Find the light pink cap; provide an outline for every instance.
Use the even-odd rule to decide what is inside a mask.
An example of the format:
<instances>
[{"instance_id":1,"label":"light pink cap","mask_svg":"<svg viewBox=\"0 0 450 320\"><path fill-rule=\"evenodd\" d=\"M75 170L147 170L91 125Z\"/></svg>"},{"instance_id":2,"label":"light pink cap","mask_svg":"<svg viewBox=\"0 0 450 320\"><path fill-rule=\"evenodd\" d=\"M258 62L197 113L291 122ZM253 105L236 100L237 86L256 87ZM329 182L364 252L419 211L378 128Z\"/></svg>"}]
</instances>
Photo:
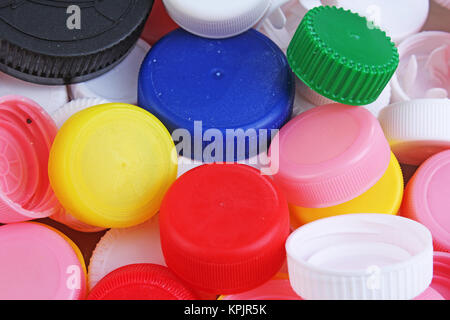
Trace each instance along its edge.
<instances>
[{"instance_id":1,"label":"light pink cap","mask_svg":"<svg viewBox=\"0 0 450 320\"><path fill-rule=\"evenodd\" d=\"M450 300L450 253L440 252L434 252L433 280L429 288L413 300Z\"/></svg>"},{"instance_id":2,"label":"light pink cap","mask_svg":"<svg viewBox=\"0 0 450 320\"><path fill-rule=\"evenodd\" d=\"M401 213L406 217L416 220L426 226L432 233L434 248L437 251L441 251L450 252L450 204L448 195L450 191L450 149L437 154L430 158L421 165L409 182L405 191L404 201L402 205Z\"/></svg>"},{"instance_id":3,"label":"light pink cap","mask_svg":"<svg viewBox=\"0 0 450 320\"><path fill-rule=\"evenodd\" d=\"M254 289L241 293L229 295L222 296L221 300L304 300L296 294L293 290L290 284L289 279L273 279Z\"/></svg>"},{"instance_id":4,"label":"light pink cap","mask_svg":"<svg viewBox=\"0 0 450 320\"><path fill-rule=\"evenodd\" d=\"M6 96L0 98L0 121L2 121L2 134L0 140L0 223L11 223L47 217L58 211L61 207L50 186L47 168L50 148L57 131L56 125L47 113L37 104L33 101L20 96Z\"/></svg>"},{"instance_id":5,"label":"light pink cap","mask_svg":"<svg viewBox=\"0 0 450 320\"><path fill-rule=\"evenodd\" d=\"M434 275L431 287L437 291L445 300L450 300L450 253L440 252L434 252Z\"/></svg>"},{"instance_id":6,"label":"light pink cap","mask_svg":"<svg viewBox=\"0 0 450 320\"><path fill-rule=\"evenodd\" d=\"M58 233L42 225L31 223L20 223L0 226L0 300L75 300L84 298L85 290L85 276L83 267L71 245Z\"/></svg>"},{"instance_id":7,"label":"light pink cap","mask_svg":"<svg viewBox=\"0 0 450 320\"><path fill-rule=\"evenodd\" d=\"M289 203L299 206L314 208L331 206L348 201L362 194L375 184L382 176L388 167L390 159L390 150L389 145L377 120L371 113L363 108L338 104L331 104L317 107L303 113L284 126L272 142L270 149L270 156L272 163L280 163L271 167L279 168L278 172L273 172L275 181L284 191Z\"/></svg>"}]
</instances>

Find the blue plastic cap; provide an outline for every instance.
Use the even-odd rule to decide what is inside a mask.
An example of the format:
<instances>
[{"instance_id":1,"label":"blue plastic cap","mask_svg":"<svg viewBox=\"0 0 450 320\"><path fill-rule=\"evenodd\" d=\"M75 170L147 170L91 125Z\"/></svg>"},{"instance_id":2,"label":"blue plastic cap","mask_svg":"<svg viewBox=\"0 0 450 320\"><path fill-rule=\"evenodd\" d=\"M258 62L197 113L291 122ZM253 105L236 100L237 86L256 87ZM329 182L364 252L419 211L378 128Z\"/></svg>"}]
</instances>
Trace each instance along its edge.
<instances>
[{"instance_id":1,"label":"blue plastic cap","mask_svg":"<svg viewBox=\"0 0 450 320\"><path fill-rule=\"evenodd\" d=\"M159 41L150 51L142 64L139 77L138 96L140 106L157 116L173 134L178 149L182 155L207 162L214 161L230 161L240 160L256 155L258 151L267 149L273 129L278 129L288 121L291 115L295 91L295 81L284 54L273 41L254 29L232 38L218 40L202 38L179 29L172 32ZM184 136L183 132L189 132L191 141L183 141L182 148L177 136ZM175 129L186 129L176 133ZM222 138L216 138L221 132ZM254 129L255 133L247 130Z\"/></svg>"}]
</instances>

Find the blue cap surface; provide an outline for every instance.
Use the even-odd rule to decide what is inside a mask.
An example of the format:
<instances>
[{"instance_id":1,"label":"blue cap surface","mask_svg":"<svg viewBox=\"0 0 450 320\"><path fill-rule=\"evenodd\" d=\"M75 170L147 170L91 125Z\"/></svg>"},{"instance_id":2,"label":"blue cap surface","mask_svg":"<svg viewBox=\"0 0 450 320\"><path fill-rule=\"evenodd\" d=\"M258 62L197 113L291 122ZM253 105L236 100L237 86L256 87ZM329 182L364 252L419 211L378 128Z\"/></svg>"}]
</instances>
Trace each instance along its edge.
<instances>
[{"instance_id":1,"label":"blue cap surface","mask_svg":"<svg viewBox=\"0 0 450 320\"><path fill-rule=\"evenodd\" d=\"M218 146L223 140L223 160L219 156L220 148L212 152L215 161L240 160L256 154L255 144L263 143L264 130L278 129L290 118L294 98L295 82L284 53L267 37L255 30L251 30L236 37L218 40L202 38L179 29L162 38L151 50L141 66L138 91L139 105L159 118L171 132L177 129L185 129L191 134L191 148L184 148L184 156L206 161L213 141ZM227 138L226 129L244 129L240 132L230 133ZM201 128L196 124L197 137L194 134L194 121L202 121ZM256 129L256 135L244 134L247 129ZM200 129L203 133L205 142L197 135ZM246 140L245 147L242 153L242 138ZM223 136L221 141L215 138L220 132ZM208 133L208 129L217 129ZM270 131L267 136L270 143Z\"/></svg>"}]
</instances>

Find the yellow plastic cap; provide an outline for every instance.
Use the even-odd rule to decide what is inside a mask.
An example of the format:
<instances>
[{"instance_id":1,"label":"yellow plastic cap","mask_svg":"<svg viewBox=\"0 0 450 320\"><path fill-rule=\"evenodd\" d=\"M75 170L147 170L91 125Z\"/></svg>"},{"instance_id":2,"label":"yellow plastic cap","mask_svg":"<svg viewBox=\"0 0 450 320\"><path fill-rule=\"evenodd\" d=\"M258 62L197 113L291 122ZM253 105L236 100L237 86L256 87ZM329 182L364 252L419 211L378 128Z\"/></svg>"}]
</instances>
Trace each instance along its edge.
<instances>
[{"instance_id":1,"label":"yellow plastic cap","mask_svg":"<svg viewBox=\"0 0 450 320\"><path fill-rule=\"evenodd\" d=\"M132 105L117 103L111 103L88 108L72 116L62 127L56 137L50 153L49 164L49 172L50 182L57 197L65 209L82 222L95 226L107 228L122 228L137 225L147 220L157 213L165 193L176 178L177 172L177 155L175 146L168 131L158 119L143 109Z\"/></svg>"},{"instance_id":2,"label":"yellow plastic cap","mask_svg":"<svg viewBox=\"0 0 450 320\"><path fill-rule=\"evenodd\" d=\"M403 177L400 165L392 152L388 168L380 180L370 189L361 195L347 202L334 206L322 208L307 208L291 205L289 204L291 220L291 226L295 229L303 225L316 220L328 217L346 214L361 213L372 213L389 214L393 215L397 214L401 204L403 196L404 186Z\"/></svg>"}]
</instances>

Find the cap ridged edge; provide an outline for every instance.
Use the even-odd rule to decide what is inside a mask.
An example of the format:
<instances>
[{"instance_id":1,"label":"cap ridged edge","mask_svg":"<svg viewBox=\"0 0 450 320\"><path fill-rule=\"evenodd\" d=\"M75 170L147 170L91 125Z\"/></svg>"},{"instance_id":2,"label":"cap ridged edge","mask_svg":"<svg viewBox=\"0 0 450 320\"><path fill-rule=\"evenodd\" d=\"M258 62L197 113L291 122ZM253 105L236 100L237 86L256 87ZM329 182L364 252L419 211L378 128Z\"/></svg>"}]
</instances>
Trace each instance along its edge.
<instances>
[{"instance_id":1,"label":"cap ridged edge","mask_svg":"<svg viewBox=\"0 0 450 320\"><path fill-rule=\"evenodd\" d=\"M351 105L366 105L375 101L381 93L393 75L399 63L399 55L394 43L386 36L392 47L393 57L389 63L376 67L357 63L344 57L328 46L317 34L314 30L313 19L316 15L325 10L334 10L338 12L348 12L357 15L349 10L326 6L321 6L310 9L301 22L287 50L287 58L294 73L306 84L312 89L329 99L338 102ZM376 29L386 35L384 31Z\"/></svg>"},{"instance_id":2,"label":"cap ridged edge","mask_svg":"<svg viewBox=\"0 0 450 320\"><path fill-rule=\"evenodd\" d=\"M450 99L419 99L415 100L394 103L383 109L379 116L379 120L387 139L391 142L398 141L415 139L424 140L430 140L434 139L443 140L450 140L450 127L448 123L448 116L450 116Z\"/></svg>"},{"instance_id":3,"label":"cap ridged edge","mask_svg":"<svg viewBox=\"0 0 450 320\"><path fill-rule=\"evenodd\" d=\"M250 12L245 13L231 19L219 21L213 18L210 20L205 20L190 16L178 10L168 1L164 0L164 5L170 17L184 29L196 35L209 38L225 38L237 35L246 31L253 27L265 14L270 7L271 3L270 0L263 6L254 9Z\"/></svg>"},{"instance_id":4,"label":"cap ridged edge","mask_svg":"<svg viewBox=\"0 0 450 320\"><path fill-rule=\"evenodd\" d=\"M277 273L283 265L286 256L284 247L284 243L278 247L267 250L261 254L246 260L231 264L227 263L223 264L205 261L201 261L172 245L170 250L164 250L166 240L162 231L161 238L163 252L167 265L177 276L181 278L192 287L209 293L226 294L232 294L248 290L249 287L256 287L267 281ZM218 292L215 286L218 283L227 283L230 285ZM270 263L276 259L273 257L278 257L279 264ZM242 282L245 278L245 287L242 287ZM210 272L205 273L205 269L209 269ZM286 229L286 237L288 234L288 229Z\"/></svg>"},{"instance_id":5,"label":"cap ridged edge","mask_svg":"<svg viewBox=\"0 0 450 320\"><path fill-rule=\"evenodd\" d=\"M137 284L143 284L152 285L168 291L178 300L195 300L196 298L194 294L181 282L170 271L167 267L154 264L132 264L117 269L113 271L106 276L93 288L88 297L88 300L101 300L104 294L121 286Z\"/></svg>"},{"instance_id":6,"label":"cap ridged edge","mask_svg":"<svg viewBox=\"0 0 450 320\"><path fill-rule=\"evenodd\" d=\"M86 81L101 75L105 73L121 62L133 48L133 46L138 40L146 22L144 18L140 25L129 35L118 44L107 49L94 54L70 57L65 55L60 57L43 55L20 47L4 39L0 39L0 70L8 74L25 81L30 81L41 84L54 85L61 85Z\"/></svg>"}]
</instances>

